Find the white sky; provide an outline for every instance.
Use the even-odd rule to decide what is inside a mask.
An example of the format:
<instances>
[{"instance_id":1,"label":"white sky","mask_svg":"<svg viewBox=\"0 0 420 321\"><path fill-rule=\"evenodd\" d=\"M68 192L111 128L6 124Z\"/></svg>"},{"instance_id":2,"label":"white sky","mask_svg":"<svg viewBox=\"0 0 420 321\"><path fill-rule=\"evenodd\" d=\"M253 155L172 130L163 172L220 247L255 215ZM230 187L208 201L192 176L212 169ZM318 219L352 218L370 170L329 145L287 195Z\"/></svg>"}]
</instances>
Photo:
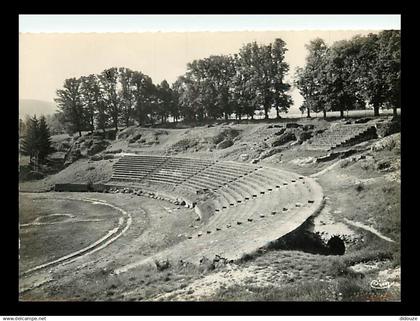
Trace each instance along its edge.
<instances>
[{"instance_id":1,"label":"white sky","mask_svg":"<svg viewBox=\"0 0 420 321\"><path fill-rule=\"evenodd\" d=\"M288 49L286 60L290 65L290 74L294 73L295 68L304 64L306 53L304 45L319 36L329 43L342 39L348 39L357 34L365 34L383 29L400 29L400 15L386 16L281 16L277 15L233 16L177 16L173 15L137 16L99 16L52 16L28 15L20 16L19 63L19 98L44 100L52 102L55 96L55 91L61 87L65 79L99 72L110 67L127 67L148 74L156 84L166 78L170 83L186 71L186 64L194 59L203 58L213 54L234 54L244 44L255 40L259 43L268 43L279 37L285 41ZM296 90L291 93L295 101L294 111L300 106L301 98ZM254 30L246 32L196 32L203 30ZM305 31L257 31L260 30L286 30L307 30ZM160 30L165 32L143 32L147 30L152 31ZM179 32L167 32L175 29ZM307 31L312 28L318 31Z\"/></svg>"}]
</instances>

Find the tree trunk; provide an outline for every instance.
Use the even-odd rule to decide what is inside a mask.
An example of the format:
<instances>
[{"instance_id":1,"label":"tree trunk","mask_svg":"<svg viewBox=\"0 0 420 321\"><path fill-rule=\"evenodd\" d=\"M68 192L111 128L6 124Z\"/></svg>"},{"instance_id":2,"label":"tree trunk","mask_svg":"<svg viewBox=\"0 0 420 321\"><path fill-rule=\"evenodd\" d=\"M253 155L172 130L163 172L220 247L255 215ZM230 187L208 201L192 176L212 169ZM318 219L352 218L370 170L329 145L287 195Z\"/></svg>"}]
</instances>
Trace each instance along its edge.
<instances>
[{"instance_id":1,"label":"tree trunk","mask_svg":"<svg viewBox=\"0 0 420 321\"><path fill-rule=\"evenodd\" d=\"M95 118L91 117L91 133L93 133L94 129L94 119Z\"/></svg>"},{"instance_id":2,"label":"tree trunk","mask_svg":"<svg viewBox=\"0 0 420 321\"><path fill-rule=\"evenodd\" d=\"M374 105L374 116L379 116L379 105Z\"/></svg>"},{"instance_id":3,"label":"tree trunk","mask_svg":"<svg viewBox=\"0 0 420 321\"><path fill-rule=\"evenodd\" d=\"M393 116L396 117L397 115L397 108L395 105L393 108Z\"/></svg>"},{"instance_id":4,"label":"tree trunk","mask_svg":"<svg viewBox=\"0 0 420 321\"><path fill-rule=\"evenodd\" d=\"M326 113L326 109L323 109L323 118L326 119L327 117Z\"/></svg>"},{"instance_id":5,"label":"tree trunk","mask_svg":"<svg viewBox=\"0 0 420 321\"><path fill-rule=\"evenodd\" d=\"M307 107L307 118L311 118L310 111L309 107L308 109Z\"/></svg>"},{"instance_id":6,"label":"tree trunk","mask_svg":"<svg viewBox=\"0 0 420 321\"><path fill-rule=\"evenodd\" d=\"M344 116L344 111L342 108L340 111L340 118L343 118Z\"/></svg>"},{"instance_id":7,"label":"tree trunk","mask_svg":"<svg viewBox=\"0 0 420 321\"><path fill-rule=\"evenodd\" d=\"M226 120L230 119L228 117L228 115L225 111L224 116L225 116L225 120Z\"/></svg>"},{"instance_id":8,"label":"tree trunk","mask_svg":"<svg viewBox=\"0 0 420 321\"><path fill-rule=\"evenodd\" d=\"M80 129L78 132L79 133L79 137L81 137L82 136L81 131Z\"/></svg>"}]
</instances>

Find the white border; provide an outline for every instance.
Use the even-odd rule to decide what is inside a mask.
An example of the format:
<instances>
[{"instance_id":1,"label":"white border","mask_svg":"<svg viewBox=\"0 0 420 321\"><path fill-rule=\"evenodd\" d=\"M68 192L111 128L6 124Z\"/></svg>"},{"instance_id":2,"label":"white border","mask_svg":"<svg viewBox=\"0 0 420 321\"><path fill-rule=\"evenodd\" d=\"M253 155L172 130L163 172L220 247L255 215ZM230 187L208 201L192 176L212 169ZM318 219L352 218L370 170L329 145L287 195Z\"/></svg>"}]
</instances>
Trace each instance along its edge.
<instances>
[{"instance_id":1,"label":"white border","mask_svg":"<svg viewBox=\"0 0 420 321\"><path fill-rule=\"evenodd\" d=\"M19 32L155 32L159 31L166 32L228 31L266 31L289 30L363 30L401 29L401 14L391 15L19 15Z\"/></svg>"}]
</instances>

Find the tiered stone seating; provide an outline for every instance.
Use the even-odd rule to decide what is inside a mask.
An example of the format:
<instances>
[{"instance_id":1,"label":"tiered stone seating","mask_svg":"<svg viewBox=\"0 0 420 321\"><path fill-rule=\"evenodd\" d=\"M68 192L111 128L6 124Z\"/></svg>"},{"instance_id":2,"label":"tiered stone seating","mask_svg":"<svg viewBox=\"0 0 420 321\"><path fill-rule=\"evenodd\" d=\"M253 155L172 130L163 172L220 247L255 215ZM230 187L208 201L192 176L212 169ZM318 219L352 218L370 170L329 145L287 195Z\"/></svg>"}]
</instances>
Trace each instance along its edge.
<instances>
[{"instance_id":1,"label":"tiered stone seating","mask_svg":"<svg viewBox=\"0 0 420 321\"><path fill-rule=\"evenodd\" d=\"M167 162L166 162L159 168L144 179L145 181L160 182L178 185L187 180L192 176L213 164L213 162L208 160L204 160L185 158L169 158Z\"/></svg>"},{"instance_id":2,"label":"tiered stone seating","mask_svg":"<svg viewBox=\"0 0 420 321\"><path fill-rule=\"evenodd\" d=\"M247 164L243 164L232 162L218 162L208 167L203 170L195 175L189 178L188 182L185 182L183 185L193 188L201 189L206 188L214 190L221 188L225 185L231 183L236 180L254 171L258 167Z\"/></svg>"},{"instance_id":3,"label":"tiered stone seating","mask_svg":"<svg viewBox=\"0 0 420 321\"><path fill-rule=\"evenodd\" d=\"M190 236L184 241L169 249L157 254L156 258L163 258L171 260L182 260L198 264L203 256L211 260L217 256L232 260L240 259L245 255L253 252L297 228L310 216L322 206L322 191L319 185L311 178L301 178L297 175L292 174L288 179L289 184L272 191L244 204L229 208L225 212L212 216L209 221L198 229L192 228Z\"/></svg>"},{"instance_id":4,"label":"tiered stone seating","mask_svg":"<svg viewBox=\"0 0 420 321\"><path fill-rule=\"evenodd\" d=\"M311 198L311 191L310 184L302 184L306 181L300 180L294 183L266 193L246 203L241 204L235 207L229 207L224 212L219 215L215 215L211 217L206 227L208 230L225 229L227 225L233 226L239 222L244 223L250 219L256 221L271 215L278 215L288 210L296 208L296 204L305 201L309 204L307 201Z\"/></svg>"},{"instance_id":5,"label":"tiered stone seating","mask_svg":"<svg viewBox=\"0 0 420 321\"><path fill-rule=\"evenodd\" d=\"M128 155L121 158L118 162L113 165L113 169L114 171L111 180L116 181L139 181L148 176L152 172L161 166L167 159L166 157L158 156L151 156L147 155L137 156L128 156Z\"/></svg>"},{"instance_id":6,"label":"tiered stone seating","mask_svg":"<svg viewBox=\"0 0 420 321\"><path fill-rule=\"evenodd\" d=\"M224 161L217 162L184 158L172 158L168 157L148 158L123 157L114 167L119 173L117 177L125 177L123 168L135 175L133 179L140 183L144 182L148 183L147 188L154 189L154 183L172 187L165 190L167 200L172 194L174 199L184 198L190 204L196 204L195 209L203 221L193 228L184 240L172 248L159 253L157 257L179 259L197 263L204 256L212 259L217 255L230 259L237 259L292 231L299 226L310 216L321 207L323 198L321 188L313 179L276 168ZM198 189L205 190L202 198L194 193ZM135 169L142 170L140 174L135 173Z\"/></svg>"},{"instance_id":7,"label":"tiered stone seating","mask_svg":"<svg viewBox=\"0 0 420 321\"><path fill-rule=\"evenodd\" d=\"M310 149L321 150L330 150L342 146L344 146L353 140L355 140L360 136L364 134L368 131L372 129L372 125L360 124L349 124L347 125L338 125L334 127L327 130L321 134L318 135L308 141L308 146Z\"/></svg>"},{"instance_id":8,"label":"tiered stone seating","mask_svg":"<svg viewBox=\"0 0 420 321\"><path fill-rule=\"evenodd\" d=\"M111 180L116 181L133 181L139 183L150 183L179 184L203 169L213 164L214 162L207 160L202 160L186 158L176 158L157 156L149 156L144 155L140 156L123 156L114 166L114 173L112 176Z\"/></svg>"}]
</instances>

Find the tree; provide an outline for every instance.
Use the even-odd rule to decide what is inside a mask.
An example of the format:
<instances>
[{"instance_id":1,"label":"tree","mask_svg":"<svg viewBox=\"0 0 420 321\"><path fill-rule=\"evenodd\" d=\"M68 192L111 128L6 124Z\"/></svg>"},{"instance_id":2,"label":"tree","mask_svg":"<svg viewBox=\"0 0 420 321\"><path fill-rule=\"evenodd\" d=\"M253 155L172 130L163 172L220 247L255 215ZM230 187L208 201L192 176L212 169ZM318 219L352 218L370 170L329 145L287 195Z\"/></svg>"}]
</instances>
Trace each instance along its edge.
<instances>
[{"instance_id":1,"label":"tree","mask_svg":"<svg viewBox=\"0 0 420 321\"><path fill-rule=\"evenodd\" d=\"M176 89L176 86L174 82L171 87L172 97L171 108L170 113L174 120L174 122L177 122L181 115L179 103L179 95Z\"/></svg>"},{"instance_id":2,"label":"tree","mask_svg":"<svg viewBox=\"0 0 420 321\"><path fill-rule=\"evenodd\" d=\"M102 97L101 96L101 91L98 78L94 74L88 75L90 76L80 78L80 82L81 84L80 89L82 96L82 102L84 106L85 122L89 124L89 128L92 133L95 127L95 117L97 110L99 104L101 104Z\"/></svg>"},{"instance_id":3,"label":"tree","mask_svg":"<svg viewBox=\"0 0 420 321\"><path fill-rule=\"evenodd\" d=\"M363 96L373 107L375 116L379 116L379 109L384 106L393 106L394 115L396 115L396 109L400 107L400 80L401 76L400 55L400 32L395 30L386 30L376 34L370 34L365 37L360 37L354 40L360 51L358 59L360 80L359 83L360 90Z\"/></svg>"},{"instance_id":4,"label":"tree","mask_svg":"<svg viewBox=\"0 0 420 321\"><path fill-rule=\"evenodd\" d=\"M276 39L271 47L271 56L272 58L271 63L272 67L270 76L272 84L271 83L272 89L271 91L272 95L272 103L276 110L276 114L277 118L280 118L279 111L287 113L289 108L293 105L293 101L291 96L286 93L290 90L291 86L290 84L284 81L284 76L288 73L289 69L289 65L284 61L286 50L286 43L281 39Z\"/></svg>"},{"instance_id":5,"label":"tree","mask_svg":"<svg viewBox=\"0 0 420 321\"><path fill-rule=\"evenodd\" d=\"M50 131L48 125L47 125L45 116L42 115L40 118L39 125L37 132L37 144L38 158L41 163L43 163L48 155L52 152Z\"/></svg>"},{"instance_id":6,"label":"tree","mask_svg":"<svg viewBox=\"0 0 420 321\"><path fill-rule=\"evenodd\" d=\"M154 86L152 80L149 76L145 75L141 72L135 71L133 74L131 82L133 86L134 106L134 113L139 125L144 125L148 118L148 114L151 108L151 96L154 90Z\"/></svg>"},{"instance_id":7,"label":"tree","mask_svg":"<svg viewBox=\"0 0 420 321\"><path fill-rule=\"evenodd\" d=\"M233 108L240 121L241 119L241 115L247 115L253 119L255 112L255 106L256 106L254 89L252 87L251 82L252 76L251 71L249 67L250 52L246 50L242 50L239 54L234 54L235 74L232 78L232 85L231 92L233 104Z\"/></svg>"},{"instance_id":8,"label":"tree","mask_svg":"<svg viewBox=\"0 0 420 321\"><path fill-rule=\"evenodd\" d=\"M358 95L358 89L354 81L354 70L355 52L350 41L336 41L327 52L325 69L326 70L327 90L324 91L325 99L332 110L340 111L340 117L344 117L344 110L353 109L356 104L360 101L360 97Z\"/></svg>"},{"instance_id":9,"label":"tree","mask_svg":"<svg viewBox=\"0 0 420 321\"><path fill-rule=\"evenodd\" d=\"M208 74L207 61L203 60L195 60L191 63L187 64L187 71L183 79L185 85L182 97L184 106L194 114L191 115L193 120L198 120L200 121L206 119L208 115L213 118L216 118L221 115L221 111L214 108L216 104L216 90ZM187 118L189 118L186 114Z\"/></svg>"},{"instance_id":10,"label":"tree","mask_svg":"<svg viewBox=\"0 0 420 321\"><path fill-rule=\"evenodd\" d=\"M121 89L119 93L121 106L121 112L124 124L127 128L130 124L130 121L133 116L134 109L135 105L135 97L133 91L133 80L134 72L127 68L119 68L119 74L121 86Z\"/></svg>"},{"instance_id":11,"label":"tree","mask_svg":"<svg viewBox=\"0 0 420 321\"><path fill-rule=\"evenodd\" d=\"M24 137L26 134L26 126L25 122L21 119L19 119L19 137Z\"/></svg>"},{"instance_id":12,"label":"tree","mask_svg":"<svg viewBox=\"0 0 420 321\"><path fill-rule=\"evenodd\" d=\"M401 36L399 30L384 30L379 35L379 59L385 68L385 81L386 87L389 93L387 97L386 103L393 108L393 113L395 117L397 114L397 108L401 108L401 95L400 97L401 89Z\"/></svg>"},{"instance_id":13,"label":"tree","mask_svg":"<svg viewBox=\"0 0 420 321\"><path fill-rule=\"evenodd\" d=\"M26 123L26 136L23 138L22 143L20 147L20 150L23 155L29 156L30 164L33 164L33 159L37 156L38 144L38 132L39 122L35 115L32 117L28 118L27 122Z\"/></svg>"},{"instance_id":14,"label":"tree","mask_svg":"<svg viewBox=\"0 0 420 321\"><path fill-rule=\"evenodd\" d=\"M305 46L309 53L306 58L306 63L304 68L296 68L295 79L294 84L298 89L304 100L300 110L307 111L307 117L310 118L310 113L311 111L315 112L324 111L324 119L326 116L326 103L325 99L327 86L326 85L324 74L325 61L327 52L327 47L323 39L318 38L311 41L309 44Z\"/></svg>"},{"instance_id":15,"label":"tree","mask_svg":"<svg viewBox=\"0 0 420 321\"><path fill-rule=\"evenodd\" d=\"M167 118L171 113L174 109L174 107L173 92L168 83L166 80L163 80L160 85L156 86L157 91L157 95L158 113L161 118L161 123L165 123Z\"/></svg>"},{"instance_id":16,"label":"tree","mask_svg":"<svg viewBox=\"0 0 420 321\"><path fill-rule=\"evenodd\" d=\"M120 98L118 94L118 78L119 76L118 69L114 67L115 68L110 68L103 71L99 76L99 77L103 91L105 103L107 107L107 113L110 117L112 121L114 127L117 132L118 130L119 119L121 114Z\"/></svg>"},{"instance_id":17,"label":"tree","mask_svg":"<svg viewBox=\"0 0 420 321\"><path fill-rule=\"evenodd\" d=\"M256 42L251 43L244 46L240 49L239 56L241 66L240 70L246 73L245 79L247 80L246 86L255 93L252 100L256 103L257 107L261 106L264 111L265 119L269 118L268 114L271 108L275 107L279 118L279 109L286 112L292 103L291 97L286 92L290 89L290 85L283 81L289 69L288 64L284 61L285 53L287 50L285 42L281 39L277 39L271 44L258 46Z\"/></svg>"},{"instance_id":18,"label":"tree","mask_svg":"<svg viewBox=\"0 0 420 321\"><path fill-rule=\"evenodd\" d=\"M57 90L57 94L58 98L55 99L57 106L62 113L64 118L65 122L69 123L71 132L78 132L81 137L81 131L86 128L86 120L81 90L81 79L71 78L65 80L64 85L62 89Z\"/></svg>"},{"instance_id":19,"label":"tree","mask_svg":"<svg viewBox=\"0 0 420 321\"><path fill-rule=\"evenodd\" d=\"M203 90L208 95L205 99L206 103L205 107L207 113L210 117L217 118L224 114L226 120L233 111L232 90L231 92L232 84L232 79L236 73L234 60L231 56L225 55L213 55L200 61L202 66L204 77L204 81L202 82Z\"/></svg>"},{"instance_id":20,"label":"tree","mask_svg":"<svg viewBox=\"0 0 420 321\"><path fill-rule=\"evenodd\" d=\"M47 126L45 117L41 116L39 121L34 114L34 116L28 119L26 124L27 132L25 137L23 138L21 146L21 153L30 157L30 163L33 164L35 159L42 164L45 160L47 155L52 152L51 143L51 138L48 126Z\"/></svg>"},{"instance_id":21,"label":"tree","mask_svg":"<svg viewBox=\"0 0 420 321\"><path fill-rule=\"evenodd\" d=\"M55 135L56 134L61 134L67 131L62 120L62 115L58 112L57 112L51 115L47 115L45 116L46 122L47 124L51 134Z\"/></svg>"},{"instance_id":22,"label":"tree","mask_svg":"<svg viewBox=\"0 0 420 321\"><path fill-rule=\"evenodd\" d=\"M178 97L178 103L180 107L180 115L187 121L195 121L198 119L203 118L204 109L203 108L199 91L199 88L196 82L195 83L189 74L179 77L174 84L174 87L177 93Z\"/></svg>"}]
</instances>

